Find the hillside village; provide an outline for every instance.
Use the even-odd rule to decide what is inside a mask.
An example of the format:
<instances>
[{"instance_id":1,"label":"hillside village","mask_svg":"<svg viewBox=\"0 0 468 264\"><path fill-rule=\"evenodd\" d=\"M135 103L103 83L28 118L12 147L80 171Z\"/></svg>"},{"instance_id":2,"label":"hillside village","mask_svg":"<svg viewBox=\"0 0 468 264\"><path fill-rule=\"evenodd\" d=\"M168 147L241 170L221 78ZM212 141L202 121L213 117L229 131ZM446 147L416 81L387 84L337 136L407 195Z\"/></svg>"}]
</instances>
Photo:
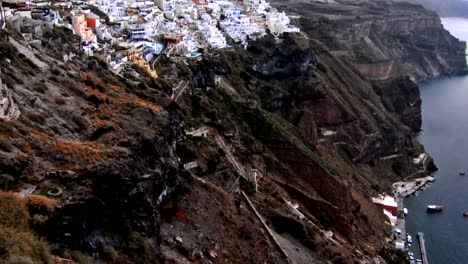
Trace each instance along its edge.
<instances>
[{"instance_id":1,"label":"hillside village","mask_svg":"<svg viewBox=\"0 0 468 264\"><path fill-rule=\"evenodd\" d=\"M154 66L161 54L174 58L195 58L215 49L226 49L235 43L246 48L249 42L270 34L278 38L285 32L299 32L298 28L290 24L290 19L284 12L280 12L264 0L158 0L152 1L130 0L100 0L55 2L51 5L49 1L35 0L29 3L22 0L7 0L3 2L2 17L11 22L18 31L22 33L26 40L34 43L36 34L41 34L42 28L51 28L55 25L67 28L82 39L81 48L87 56L93 56L109 64L114 73L120 74L133 62L149 72L152 77L157 77ZM70 59L76 54L63 54L64 62Z\"/></svg>"}]
</instances>

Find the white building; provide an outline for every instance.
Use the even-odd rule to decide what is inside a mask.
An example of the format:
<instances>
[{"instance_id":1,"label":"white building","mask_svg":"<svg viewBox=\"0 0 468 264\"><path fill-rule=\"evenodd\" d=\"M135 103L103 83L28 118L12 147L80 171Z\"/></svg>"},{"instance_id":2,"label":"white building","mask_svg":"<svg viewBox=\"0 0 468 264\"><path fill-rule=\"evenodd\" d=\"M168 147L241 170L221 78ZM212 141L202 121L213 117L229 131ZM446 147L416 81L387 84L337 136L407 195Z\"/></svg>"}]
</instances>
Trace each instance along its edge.
<instances>
[{"instance_id":1,"label":"white building","mask_svg":"<svg viewBox=\"0 0 468 264\"><path fill-rule=\"evenodd\" d=\"M155 0L155 5L159 7L160 10L165 11L173 10L174 6L174 0Z\"/></svg>"},{"instance_id":2,"label":"white building","mask_svg":"<svg viewBox=\"0 0 468 264\"><path fill-rule=\"evenodd\" d=\"M96 27L96 35L98 39L106 41L110 40L112 42L110 43L115 43L116 41L114 37L113 37L111 32L105 25L101 25L98 27Z\"/></svg>"},{"instance_id":3,"label":"white building","mask_svg":"<svg viewBox=\"0 0 468 264\"><path fill-rule=\"evenodd\" d=\"M288 16L283 12L279 13L281 12L273 11L275 12L270 12L266 14L267 19L266 20L266 24L271 33L275 36L277 36L286 32L299 32L299 29L295 27L290 26L290 20Z\"/></svg>"},{"instance_id":4,"label":"white building","mask_svg":"<svg viewBox=\"0 0 468 264\"><path fill-rule=\"evenodd\" d=\"M226 39L222 32L216 27L216 24L214 20L210 18L206 13L202 18L205 19L197 24L199 29L202 33L209 46L213 48L225 48L227 45Z\"/></svg>"}]
</instances>

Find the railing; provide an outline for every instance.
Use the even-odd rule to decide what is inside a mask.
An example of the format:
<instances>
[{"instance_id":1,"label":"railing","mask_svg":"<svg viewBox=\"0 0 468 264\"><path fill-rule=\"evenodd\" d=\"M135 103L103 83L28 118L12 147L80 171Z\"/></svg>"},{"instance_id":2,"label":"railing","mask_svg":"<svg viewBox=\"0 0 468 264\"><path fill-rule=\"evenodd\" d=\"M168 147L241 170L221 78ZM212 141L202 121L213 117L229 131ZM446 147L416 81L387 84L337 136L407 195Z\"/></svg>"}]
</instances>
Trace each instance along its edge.
<instances>
[{"instance_id":1,"label":"railing","mask_svg":"<svg viewBox=\"0 0 468 264\"><path fill-rule=\"evenodd\" d=\"M0 29L5 29L6 25L4 9L3 8L2 2L0 2Z\"/></svg>"}]
</instances>

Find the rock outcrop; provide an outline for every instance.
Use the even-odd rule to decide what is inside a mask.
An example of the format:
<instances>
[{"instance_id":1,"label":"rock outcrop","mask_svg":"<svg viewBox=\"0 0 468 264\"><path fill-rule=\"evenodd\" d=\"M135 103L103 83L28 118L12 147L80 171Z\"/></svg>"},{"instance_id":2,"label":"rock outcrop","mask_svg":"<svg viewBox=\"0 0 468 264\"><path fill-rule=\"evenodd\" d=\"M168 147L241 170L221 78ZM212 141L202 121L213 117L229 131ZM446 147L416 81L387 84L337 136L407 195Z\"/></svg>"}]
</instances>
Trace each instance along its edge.
<instances>
[{"instance_id":1,"label":"rock outcrop","mask_svg":"<svg viewBox=\"0 0 468 264\"><path fill-rule=\"evenodd\" d=\"M14 101L12 97L12 91L8 89L8 87L2 83L1 78L0 81L0 117L1 119L10 120L15 120L19 117L21 113L18 107Z\"/></svg>"},{"instance_id":2,"label":"rock outcrop","mask_svg":"<svg viewBox=\"0 0 468 264\"><path fill-rule=\"evenodd\" d=\"M417 132L421 129L422 122L421 111L421 100L418 86L407 77L396 77L378 82L374 82L374 89L378 95L382 98L383 103L387 110L399 117L400 121L409 127L412 131Z\"/></svg>"}]
</instances>

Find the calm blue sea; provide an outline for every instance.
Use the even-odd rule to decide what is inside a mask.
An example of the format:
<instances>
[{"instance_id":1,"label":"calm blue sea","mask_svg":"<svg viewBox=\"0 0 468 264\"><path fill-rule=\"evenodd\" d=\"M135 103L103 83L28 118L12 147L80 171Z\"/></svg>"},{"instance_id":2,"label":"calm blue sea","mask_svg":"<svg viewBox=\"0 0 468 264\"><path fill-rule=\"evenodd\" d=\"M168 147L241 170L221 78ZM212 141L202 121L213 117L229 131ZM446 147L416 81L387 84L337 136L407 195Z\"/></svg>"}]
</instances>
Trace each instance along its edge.
<instances>
[{"instance_id":1,"label":"calm blue sea","mask_svg":"<svg viewBox=\"0 0 468 264\"><path fill-rule=\"evenodd\" d=\"M409 210L407 221L407 229L414 239L412 251L419 257L419 250L416 236L416 232L424 232L426 240L426 247L428 251L428 259L431 264L468 264L468 217L463 217L463 212L468 212L468 75L463 77L441 78L420 83L420 88L422 99L423 130L418 138L424 145L428 153L434 158L439 170L436 174L437 181L425 191L417 196L409 198L405 201L405 205ZM443 18L443 25L457 38L468 41L468 20L459 18ZM425 209L428 204L433 204L437 202L445 205L444 211L439 214L427 214ZM467 176L460 176L458 171L467 171Z\"/></svg>"}]
</instances>

